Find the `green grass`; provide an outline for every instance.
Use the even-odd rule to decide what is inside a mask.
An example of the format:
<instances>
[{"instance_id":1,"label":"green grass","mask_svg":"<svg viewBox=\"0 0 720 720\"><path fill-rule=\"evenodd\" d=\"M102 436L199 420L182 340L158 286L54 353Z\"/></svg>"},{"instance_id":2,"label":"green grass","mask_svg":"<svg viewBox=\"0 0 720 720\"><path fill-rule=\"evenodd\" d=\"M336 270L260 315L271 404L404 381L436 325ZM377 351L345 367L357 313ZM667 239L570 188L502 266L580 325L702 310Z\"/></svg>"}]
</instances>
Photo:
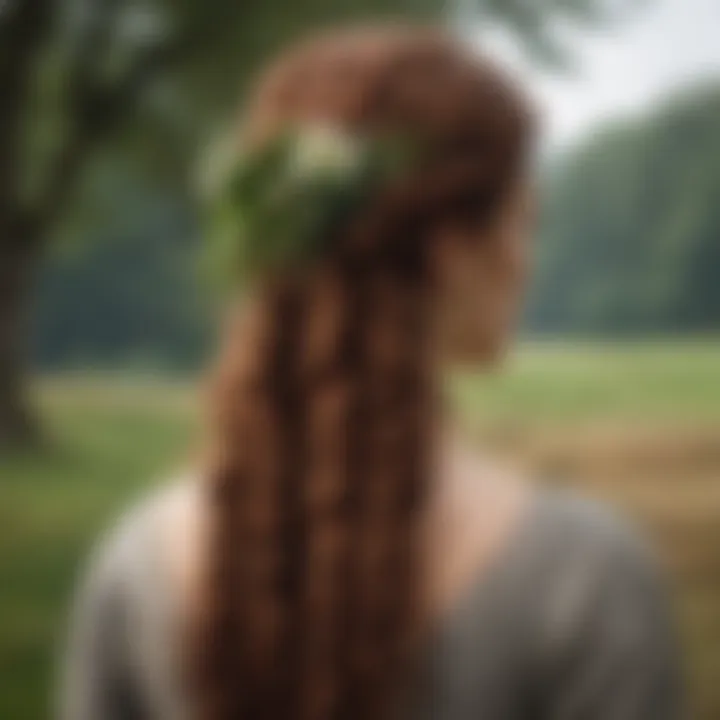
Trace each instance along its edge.
<instances>
[{"instance_id":1,"label":"green grass","mask_svg":"<svg viewBox=\"0 0 720 720\"><path fill-rule=\"evenodd\" d=\"M147 380L73 376L39 382L39 396L49 434L48 449L41 455L0 458L0 720L38 720L48 717L53 674L72 587L94 537L155 479L169 473L186 456L193 433L193 395L182 385ZM529 348L512 362L509 374L490 379L465 376L453 380L452 387L468 421L479 425L513 423L529 428L632 420L640 424L658 421L720 425L720 344L695 344L682 346L573 347L549 346ZM720 588L704 582L713 599L703 598L702 608L720 608ZM719 660L711 647L696 651L711 654L707 667ZM711 622L720 623L720 612L712 611ZM705 705L719 708L712 697Z\"/></svg>"},{"instance_id":2,"label":"green grass","mask_svg":"<svg viewBox=\"0 0 720 720\"><path fill-rule=\"evenodd\" d=\"M720 423L720 343L695 341L681 344L654 343L615 345L533 345L511 358L507 371L495 377L460 375L452 380L451 387L455 398L468 420L476 422L532 424L536 423L567 424L608 421Z\"/></svg>"},{"instance_id":3,"label":"green grass","mask_svg":"<svg viewBox=\"0 0 720 720\"><path fill-rule=\"evenodd\" d=\"M191 426L187 414L153 404L157 398L129 404L123 391L111 398L51 388L43 395L47 421L52 433L49 450L41 456L0 457L0 717L4 720L38 720L49 716L55 659L59 649L72 586L93 539L112 518L155 477L181 457Z\"/></svg>"}]
</instances>

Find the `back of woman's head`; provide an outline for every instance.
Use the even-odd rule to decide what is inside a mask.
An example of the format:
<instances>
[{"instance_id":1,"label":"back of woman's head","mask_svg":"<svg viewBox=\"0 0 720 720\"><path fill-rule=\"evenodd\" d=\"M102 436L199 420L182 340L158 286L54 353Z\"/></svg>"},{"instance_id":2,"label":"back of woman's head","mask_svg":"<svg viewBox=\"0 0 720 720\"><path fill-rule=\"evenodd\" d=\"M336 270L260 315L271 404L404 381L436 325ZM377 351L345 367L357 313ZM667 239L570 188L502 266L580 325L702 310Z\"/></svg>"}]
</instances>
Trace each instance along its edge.
<instances>
[{"instance_id":1,"label":"back of woman's head","mask_svg":"<svg viewBox=\"0 0 720 720\"><path fill-rule=\"evenodd\" d=\"M210 492L210 531L202 605L192 646L195 697L199 716L206 720L372 718L386 716L399 701L426 624L427 575L420 535L432 475L434 379L432 335L434 229L446 222L489 224L525 168L530 131L526 106L506 77L440 32L424 29L390 28L339 32L302 45L281 58L261 80L243 124L243 143L258 149L289 128L328 127L353 137L410 136L424 151L411 168L365 196L361 205L335 221L319 256L299 272L286 270L259 278L242 331L231 342L216 374L212 461L208 473Z\"/></svg>"}]
</instances>

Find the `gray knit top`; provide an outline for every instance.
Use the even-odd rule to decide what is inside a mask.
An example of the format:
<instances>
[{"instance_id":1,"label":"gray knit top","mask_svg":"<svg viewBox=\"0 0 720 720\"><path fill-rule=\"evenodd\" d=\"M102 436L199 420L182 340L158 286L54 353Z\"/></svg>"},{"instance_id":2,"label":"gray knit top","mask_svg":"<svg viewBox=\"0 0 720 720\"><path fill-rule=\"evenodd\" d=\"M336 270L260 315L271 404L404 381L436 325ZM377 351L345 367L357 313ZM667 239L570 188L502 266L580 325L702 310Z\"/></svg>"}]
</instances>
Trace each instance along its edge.
<instances>
[{"instance_id":1,"label":"gray knit top","mask_svg":"<svg viewBox=\"0 0 720 720\"><path fill-rule=\"evenodd\" d=\"M439 624L429 642L424 665L417 679L404 717L413 720L675 720L680 717L676 671L677 657L662 579L645 546L609 511L569 494L549 490L539 494L503 555L469 590ZM97 550L76 601L69 642L62 662L62 690L59 716L64 720L186 720L187 705L178 671L180 623L176 593L158 553L159 514L168 497L162 494L127 516ZM194 492L187 483L181 494Z\"/></svg>"}]
</instances>

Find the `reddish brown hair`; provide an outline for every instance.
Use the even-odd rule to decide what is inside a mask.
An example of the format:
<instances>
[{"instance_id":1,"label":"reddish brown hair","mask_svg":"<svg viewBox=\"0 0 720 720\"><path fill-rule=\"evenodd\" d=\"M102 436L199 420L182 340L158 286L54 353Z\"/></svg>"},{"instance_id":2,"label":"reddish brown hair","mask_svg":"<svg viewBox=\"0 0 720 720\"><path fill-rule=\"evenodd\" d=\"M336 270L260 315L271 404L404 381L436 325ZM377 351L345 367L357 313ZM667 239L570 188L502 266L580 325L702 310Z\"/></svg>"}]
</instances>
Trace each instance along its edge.
<instances>
[{"instance_id":1,"label":"reddish brown hair","mask_svg":"<svg viewBox=\"0 0 720 720\"><path fill-rule=\"evenodd\" d=\"M391 28L336 33L297 47L278 61L259 84L244 131L256 142L291 123L322 122L364 134L389 130L419 134L432 150L427 162L408 178L385 190L338 234L327 257L303 277L278 277L257 287L254 315L216 377L215 456L208 476L212 493L207 581L195 649L198 713L205 720L320 720L382 717L388 713L412 667L411 656L421 633L425 577L419 534L431 471L434 376L428 336L434 288L427 254L436 220L489 220L524 168L530 132L525 104L506 77L443 34L431 30Z\"/></svg>"}]
</instances>

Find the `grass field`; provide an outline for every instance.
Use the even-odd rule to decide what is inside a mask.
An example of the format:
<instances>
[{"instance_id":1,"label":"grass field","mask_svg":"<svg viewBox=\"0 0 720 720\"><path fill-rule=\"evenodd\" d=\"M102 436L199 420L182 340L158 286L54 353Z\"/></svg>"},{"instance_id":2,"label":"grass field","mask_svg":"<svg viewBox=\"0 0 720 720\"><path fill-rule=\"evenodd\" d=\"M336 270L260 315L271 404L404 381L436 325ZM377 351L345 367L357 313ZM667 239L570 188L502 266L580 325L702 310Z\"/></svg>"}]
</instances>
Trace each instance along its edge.
<instances>
[{"instance_id":1,"label":"grass field","mask_svg":"<svg viewBox=\"0 0 720 720\"><path fill-rule=\"evenodd\" d=\"M615 503L644 526L668 560L676 583L694 720L720 719L720 344L687 343L682 345L532 347L519 354L507 373L496 378L458 377L450 385L467 425L478 441L523 458L538 477L582 487ZM38 720L48 717L54 664L72 585L93 538L128 502L187 455L195 417L193 396L184 386L160 380L73 376L40 381L38 394L49 428L48 449L41 455L0 458L0 719L5 720Z\"/></svg>"}]
</instances>

